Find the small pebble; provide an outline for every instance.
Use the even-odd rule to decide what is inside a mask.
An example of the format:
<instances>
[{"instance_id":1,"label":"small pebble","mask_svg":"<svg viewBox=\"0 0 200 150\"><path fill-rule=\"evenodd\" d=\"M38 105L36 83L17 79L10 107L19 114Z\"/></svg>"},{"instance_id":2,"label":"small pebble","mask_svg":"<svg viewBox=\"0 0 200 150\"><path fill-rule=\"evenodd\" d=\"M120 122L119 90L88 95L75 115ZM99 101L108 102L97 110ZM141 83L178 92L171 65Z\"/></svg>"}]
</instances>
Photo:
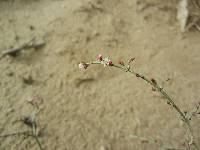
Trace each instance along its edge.
<instances>
[{"instance_id":1,"label":"small pebble","mask_svg":"<svg viewBox=\"0 0 200 150\"><path fill-rule=\"evenodd\" d=\"M25 77L22 77L23 83L28 84L26 85L30 85L34 83L34 81L32 77L32 76L29 75Z\"/></svg>"}]
</instances>

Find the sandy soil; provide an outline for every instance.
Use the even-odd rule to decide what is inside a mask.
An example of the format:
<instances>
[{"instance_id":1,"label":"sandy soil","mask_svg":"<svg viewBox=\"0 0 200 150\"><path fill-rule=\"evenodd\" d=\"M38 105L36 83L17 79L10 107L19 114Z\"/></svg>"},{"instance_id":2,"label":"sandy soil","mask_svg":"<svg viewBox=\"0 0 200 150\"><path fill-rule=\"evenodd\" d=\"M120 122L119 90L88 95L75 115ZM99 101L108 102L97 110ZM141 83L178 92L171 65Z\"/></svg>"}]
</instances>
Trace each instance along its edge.
<instances>
[{"instance_id":1,"label":"sandy soil","mask_svg":"<svg viewBox=\"0 0 200 150\"><path fill-rule=\"evenodd\" d=\"M119 70L94 66L85 71L79 71L78 62L92 60L100 53L111 58L115 63L120 59L126 60L131 57L137 58L134 64L135 69L150 77L156 78L159 83L164 86L175 99L177 104L184 110L192 109L200 100L200 41L200 35L197 30L181 33L176 17L177 0L142 0L138 2L134 0L12 0L1 0L0 5L0 51L13 47L17 47L34 38L39 41L44 40L47 44L42 48L37 50L31 49L25 50L16 57L3 57L0 62L0 134L11 133L28 129L28 127L17 120L23 116L31 114L32 108L27 102L28 98L35 95L42 97L44 101L40 106L41 111L37 118L38 126L44 131L40 139L45 149L50 150L150 150L159 149L162 144L169 147L182 147L184 143L185 127L174 110L167 105L159 94L151 91L151 87L134 77ZM35 150L39 148L33 139L15 136L7 138L0 138L0 150ZM198 140L200 140L199 119L193 123ZM134 136L157 140L159 144L154 144L141 139ZM29 77L33 78L33 83L28 84L23 81Z\"/></svg>"}]
</instances>

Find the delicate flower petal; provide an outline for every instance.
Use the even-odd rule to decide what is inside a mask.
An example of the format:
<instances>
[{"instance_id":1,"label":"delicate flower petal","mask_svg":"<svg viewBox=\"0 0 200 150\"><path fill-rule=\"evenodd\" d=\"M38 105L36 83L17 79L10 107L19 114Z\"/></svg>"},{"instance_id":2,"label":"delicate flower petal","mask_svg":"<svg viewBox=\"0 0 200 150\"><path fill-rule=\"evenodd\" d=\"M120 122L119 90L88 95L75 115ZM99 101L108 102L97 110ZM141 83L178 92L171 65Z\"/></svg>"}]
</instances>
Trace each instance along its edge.
<instances>
[{"instance_id":1,"label":"delicate flower petal","mask_svg":"<svg viewBox=\"0 0 200 150\"><path fill-rule=\"evenodd\" d=\"M83 62L79 64L79 68L82 69L87 69L89 65L89 64Z\"/></svg>"},{"instance_id":2,"label":"delicate flower petal","mask_svg":"<svg viewBox=\"0 0 200 150\"><path fill-rule=\"evenodd\" d=\"M97 61L102 61L103 60L103 56L100 54L96 57Z\"/></svg>"},{"instance_id":3,"label":"delicate flower petal","mask_svg":"<svg viewBox=\"0 0 200 150\"><path fill-rule=\"evenodd\" d=\"M113 64L111 60L108 61L108 66L113 66Z\"/></svg>"}]
</instances>

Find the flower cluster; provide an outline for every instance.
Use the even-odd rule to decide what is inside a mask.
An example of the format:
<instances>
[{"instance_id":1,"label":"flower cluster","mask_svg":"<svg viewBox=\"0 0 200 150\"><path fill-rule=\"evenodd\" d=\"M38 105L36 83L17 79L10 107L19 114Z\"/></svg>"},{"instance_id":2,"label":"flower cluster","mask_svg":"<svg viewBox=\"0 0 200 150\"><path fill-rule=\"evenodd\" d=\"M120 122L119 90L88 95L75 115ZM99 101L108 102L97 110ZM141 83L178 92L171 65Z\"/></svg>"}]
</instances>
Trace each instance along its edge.
<instances>
[{"instance_id":1,"label":"flower cluster","mask_svg":"<svg viewBox=\"0 0 200 150\"><path fill-rule=\"evenodd\" d=\"M80 63L79 64L79 68L82 69L87 69L89 67L89 63L82 62Z\"/></svg>"},{"instance_id":2,"label":"flower cluster","mask_svg":"<svg viewBox=\"0 0 200 150\"><path fill-rule=\"evenodd\" d=\"M105 66L103 67L109 66L113 66L113 62L107 57L103 58L103 57L100 53L98 56L97 54L96 61L89 63L87 63L83 62L79 63L79 68L82 69L87 69L88 68L90 64L102 64Z\"/></svg>"},{"instance_id":3,"label":"flower cluster","mask_svg":"<svg viewBox=\"0 0 200 150\"><path fill-rule=\"evenodd\" d=\"M96 60L98 61L102 61L103 59L103 55L99 54L98 56L97 54Z\"/></svg>"},{"instance_id":4,"label":"flower cluster","mask_svg":"<svg viewBox=\"0 0 200 150\"><path fill-rule=\"evenodd\" d=\"M107 57L103 58L103 57L100 53L96 58L96 60L102 64L106 67L107 66L113 66L113 62Z\"/></svg>"}]
</instances>

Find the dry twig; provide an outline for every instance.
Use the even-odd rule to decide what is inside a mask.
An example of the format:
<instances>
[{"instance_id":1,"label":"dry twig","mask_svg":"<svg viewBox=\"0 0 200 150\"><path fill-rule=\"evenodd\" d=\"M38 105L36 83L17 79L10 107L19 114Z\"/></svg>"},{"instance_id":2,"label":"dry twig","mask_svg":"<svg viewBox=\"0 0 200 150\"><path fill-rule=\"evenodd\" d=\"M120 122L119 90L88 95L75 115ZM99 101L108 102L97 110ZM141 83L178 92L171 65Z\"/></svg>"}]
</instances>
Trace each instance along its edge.
<instances>
[{"instance_id":1,"label":"dry twig","mask_svg":"<svg viewBox=\"0 0 200 150\"><path fill-rule=\"evenodd\" d=\"M45 43L44 41L40 42L35 42L35 41L33 38L32 40L18 47L5 50L2 52L2 56L1 57L5 56L7 55L15 57L13 56L15 56L20 52L25 49L33 48L37 49L42 47L46 44Z\"/></svg>"}]
</instances>

